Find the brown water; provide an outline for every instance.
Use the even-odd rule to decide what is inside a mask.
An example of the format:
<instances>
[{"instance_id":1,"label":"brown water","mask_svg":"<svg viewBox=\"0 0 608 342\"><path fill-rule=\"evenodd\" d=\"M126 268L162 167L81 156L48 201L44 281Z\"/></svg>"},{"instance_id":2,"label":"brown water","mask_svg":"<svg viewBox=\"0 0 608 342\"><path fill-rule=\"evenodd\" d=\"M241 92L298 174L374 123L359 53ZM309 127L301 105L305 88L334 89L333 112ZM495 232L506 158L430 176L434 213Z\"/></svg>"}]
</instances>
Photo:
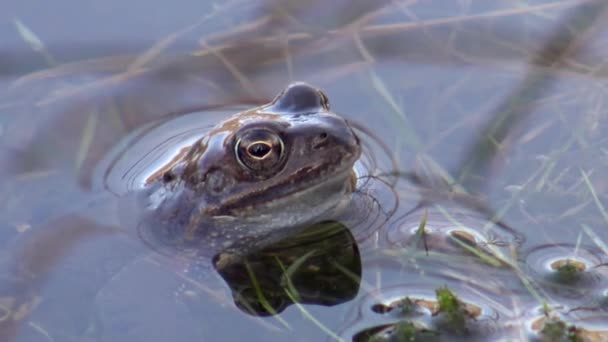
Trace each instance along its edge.
<instances>
[{"instance_id":1,"label":"brown water","mask_svg":"<svg viewBox=\"0 0 608 342\"><path fill-rule=\"evenodd\" d=\"M587 339L608 340L608 223L605 176L608 157L606 143L606 16L602 1L540 1L524 3L475 1L383 2L233 2L220 6L197 3L151 6L146 2L87 4L63 0L51 8L44 4L9 2L0 18L0 229L0 336L21 341L134 340L369 340L371 335L387 340L407 333L396 323L411 322L426 340L480 340L542 338L551 340L548 323L562 321ZM325 90L334 111L357 125L366 149L357 167L360 185L348 214L322 226L321 232L304 234L249 256L246 262L187 255L142 238L129 195L162 160L201 135L213 124L236 111L266 102L293 80L306 81ZM448 314L433 309L437 289L446 286L468 305L465 323L452 325ZM292 274L293 292L284 274L291 264L297 271ZM417 232L427 212L424 237ZM403 310L405 297L414 305Z\"/></svg>"}]
</instances>

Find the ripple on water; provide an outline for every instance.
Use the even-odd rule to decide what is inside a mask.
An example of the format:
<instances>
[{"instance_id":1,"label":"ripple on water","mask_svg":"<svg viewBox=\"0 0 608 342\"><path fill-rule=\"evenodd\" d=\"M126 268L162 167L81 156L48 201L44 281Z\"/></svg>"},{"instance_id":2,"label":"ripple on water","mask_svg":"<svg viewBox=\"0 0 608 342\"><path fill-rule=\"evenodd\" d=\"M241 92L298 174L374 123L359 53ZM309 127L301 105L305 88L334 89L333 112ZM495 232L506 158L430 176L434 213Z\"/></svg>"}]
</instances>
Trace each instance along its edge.
<instances>
[{"instance_id":1,"label":"ripple on water","mask_svg":"<svg viewBox=\"0 0 608 342\"><path fill-rule=\"evenodd\" d=\"M419 231L421 221L424 215L424 210L418 210L399 220L386 231L386 240L389 248L415 248L452 255L467 256L474 256L487 263L497 266L502 266L510 264L510 250L516 243L516 237L478 214L467 212L457 209L447 215L447 211L432 208L428 211L423 236Z\"/></svg>"},{"instance_id":2,"label":"ripple on water","mask_svg":"<svg viewBox=\"0 0 608 342\"><path fill-rule=\"evenodd\" d=\"M398 178L390 173L398 168L392 155L379 138L363 129L358 125L352 123L360 140L362 148L361 156L355 164L354 170L357 180L356 189L351 200L344 213L337 218L351 229L358 243L364 244L370 240L380 227L385 226L393 216L399 205L399 200L394 188Z\"/></svg>"},{"instance_id":3,"label":"ripple on water","mask_svg":"<svg viewBox=\"0 0 608 342\"><path fill-rule=\"evenodd\" d=\"M129 192L143 188L147 180L182 153L197 140L204 136L210 128L231 113L223 112L197 112L182 116L166 121L152 123L134 131L117 144L98 165L94 175L94 187L104 188L118 195L124 195Z\"/></svg>"},{"instance_id":4,"label":"ripple on water","mask_svg":"<svg viewBox=\"0 0 608 342\"><path fill-rule=\"evenodd\" d=\"M431 283L412 283L381 289L370 293L363 298L357 307L357 312L352 314L351 320L346 323L345 328L341 335L345 340L362 341L368 341L377 338L381 340L391 340L397 334L409 334L419 340L437 340L439 335L443 339L470 341L470 340L492 340L505 335L507 328L505 323L511 319L510 309L490 299L497 295L480 288L473 288L469 285L450 284L449 290L459 299L459 311L463 319L458 325L454 325L454 316L446 310L440 307L437 298L436 289Z\"/></svg>"},{"instance_id":5,"label":"ripple on water","mask_svg":"<svg viewBox=\"0 0 608 342\"><path fill-rule=\"evenodd\" d=\"M524 263L531 274L532 278L538 282L547 293L564 305L581 305L580 300L589 296L599 296L602 288L606 286L607 268L602 266L606 261L605 257L601 250L588 246L565 243L563 244L548 244L535 247L524 254Z\"/></svg>"},{"instance_id":6,"label":"ripple on water","mask_svg":"<svg viewBox=\"0 0 608 342\"><path fill-rule=\"evenodd\" d=\"M538 306L527 312L524 324L527 333L530 337L544 341L608 341L608 312L591 307L585 307L575 308L557 305L553 306Z\"/></svg>"},{"instance_id":7,"label":"ripple on water","mask_svg":"<svg viewBox=\"0 0 608 342\"><path fill-rule=\"evenodd\" d=\"M606 288L600 295L598 299L599 307L601 309L607 312L608 312L608 288Z\"/></svg>"}]
</instances>

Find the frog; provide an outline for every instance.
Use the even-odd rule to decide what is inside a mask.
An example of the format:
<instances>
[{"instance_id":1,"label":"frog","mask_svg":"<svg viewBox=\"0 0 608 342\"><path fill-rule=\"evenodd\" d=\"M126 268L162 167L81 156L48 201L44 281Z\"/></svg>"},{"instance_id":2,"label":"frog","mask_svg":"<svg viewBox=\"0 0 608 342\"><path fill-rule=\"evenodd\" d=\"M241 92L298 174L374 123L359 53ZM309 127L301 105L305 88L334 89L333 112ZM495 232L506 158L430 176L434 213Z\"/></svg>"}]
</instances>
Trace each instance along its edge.
<instances>
[{"instance_id":1,"label":"frog","mask_svg":"<svg viewBox=\"0 0 608 342\"><path fill-rule=\"evenodd\" d=\"M77 210L61 213L22 234L11 247L11 255L6 262L11 281L5 281L2 293L13 298L7 310L7 319L0 323L0 338L8 341L18 334L19 327L37 308L40 290L61 263L68 260L95 273L98 269L89 267L91 258L117 257L116 268L107 273L118 272L105 284L94 282L113 300L114 280L121 286L125 276L135 274L138 279L142 274L136 267L157 264L149 262L149 250L140 245L141 241L152 243L163 252L170 250L172 258L164 259L156 253L151 254L159 260L184 268L183 274L195 274L199 279L209 277L208 266L218 267L218 259L225 268L234 265L219 257L211 265L205 256L216 256L223 252L248 255L330 219L347 208L358 186L358 176L354 166L362 155L362 145L350 122L330 110L328 97L320 90L306 83L292 83L267 104L232 115L200 133L193 143L181 147L159 166L145 170L142 183L121 193L110 187L87 196L73 197ZM130 165L137 164L140 156L136 149L135 156L127 153L124 162ZM85 253L86 259L69 258L73 253ZM192 253L196 259L181 259L182 253ZM98 171L105 174L107 166L100 162ZM94 248L99 242L102 255L96 255ZM117 156L123 156L120 142L115 152ZM82 242L87 242L87 248L75 250ZM114 154L108 152L108 160L112 166ZM111 246L107 255L103 252L107 246ZM132 236L134 227L138 236ZM119 174L126 169L117 168ZM164 279L171 278L161 273Z\"/></svg>"},{"instance_id":2,"label":"frog","mask_svg":"<svg viewBox=\"0 0 608 342\"><path fill-rule=\"evenodd\" d=\"M141 226L144 236L163 245L177 247L182 250L243 253L261 248L297 232L310 225L334 215L346 206L356 188L356 174L354 166L361 155L361 142L350 123L343 117L331 111L328 98L323 91L305 82L296 82L289 85L267 104L235 114L220 122L192 144L178 153L164 165L160 167L145 180L145 189L139 197L144 210Z\"/></svg>"}]
</instances>

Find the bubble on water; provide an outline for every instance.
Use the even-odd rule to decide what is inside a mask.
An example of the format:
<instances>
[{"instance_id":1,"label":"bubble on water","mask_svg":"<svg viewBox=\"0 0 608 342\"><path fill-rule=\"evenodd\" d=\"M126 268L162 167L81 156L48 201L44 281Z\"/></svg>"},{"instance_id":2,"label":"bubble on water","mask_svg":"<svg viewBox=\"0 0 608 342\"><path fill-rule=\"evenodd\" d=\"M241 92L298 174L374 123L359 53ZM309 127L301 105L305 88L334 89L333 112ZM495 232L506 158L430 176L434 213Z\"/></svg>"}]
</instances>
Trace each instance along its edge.
<instances>
[{"instance_id":1,"label":"bubble on water","mask_svg":"<svg viewBox=\"0 0 608 342\"><path fill-rule=\"evenodd\" d=\"M552 296L561 300L575 300L571 302L565 301L564 304L569 303L573 304L593 293L600 291L601 287L606 284L607 269L598 266L606 262L605 256L602 251L592 246L569 244L548 244L535 247L524 254L524 263L535 281Z\"/></svg>"},{"instance_id":2,"label":"bubble on water","mask_svg":"<svg viewBox=\"0 0 608 342\"><path fill-rule=\"evenodd\" d=\"M357 306L358 312L351 313L352 320L346 322L346 329L339 335L346 340L365 341L373 336L378 337L390 337L397 331L403 332L407 330L419 337L432 335L440 333L448 338L452 333L460 335L446 326L446 318L444 313L440 311L435 288L430 284L419 283L380 289L369 294L362 299ZM482 292L480 288L473 292L468 286L452 284L449 290L455 294L460 303L465 319L463 332L468 338L492 340L506 333L506 322L513 318L509 309L489 299L496 294Z\"/></svg>"}]
</instances>

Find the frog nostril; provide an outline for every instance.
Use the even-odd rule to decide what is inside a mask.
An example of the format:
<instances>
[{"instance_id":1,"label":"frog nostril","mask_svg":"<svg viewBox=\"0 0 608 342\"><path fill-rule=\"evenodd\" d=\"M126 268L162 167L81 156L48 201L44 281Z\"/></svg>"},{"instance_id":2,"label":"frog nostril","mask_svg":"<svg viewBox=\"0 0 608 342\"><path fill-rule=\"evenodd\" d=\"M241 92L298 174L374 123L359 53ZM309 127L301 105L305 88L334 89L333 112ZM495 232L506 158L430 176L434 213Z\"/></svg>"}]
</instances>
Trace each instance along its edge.
<instances>
[{"instance_id":1,"label":"frog nostril","mask_svg":"<svg viewBox=\"0 0 608 342\"><path fill-rule=\"evenodd\" d=\"M314 137L312 145L313 149L317 150L323 147L327 144L328 138L328 134L325 132L321 132L315 137Z\"/></svg>"},{"instance_id":2,"label":"frog nostril","mask_svg":"<svg viewBox=\"0 0 608 342\"><path fill-rule=\"evenodd\" d=\"M172 182L175 178L175 175L170 171L168 171L163 174L162 179L164 183L168 183Z\"/></svg>"}]
</instances>

